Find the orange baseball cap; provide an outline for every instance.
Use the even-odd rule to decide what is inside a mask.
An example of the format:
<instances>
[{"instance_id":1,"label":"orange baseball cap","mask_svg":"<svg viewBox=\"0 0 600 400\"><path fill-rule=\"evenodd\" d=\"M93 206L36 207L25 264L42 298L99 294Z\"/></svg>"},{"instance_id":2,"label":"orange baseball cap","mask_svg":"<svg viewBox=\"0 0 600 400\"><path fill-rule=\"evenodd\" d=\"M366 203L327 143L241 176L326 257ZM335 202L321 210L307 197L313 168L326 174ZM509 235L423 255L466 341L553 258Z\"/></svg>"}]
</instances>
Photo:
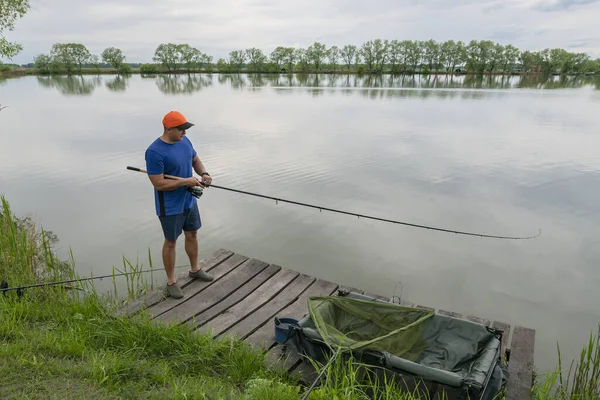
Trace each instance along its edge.
<instances>
[{"instance_id":1,"label":"orange baseball cap","mask_svg":"<svg viewBox=\"0 0 600 400\"><path fill-rule=\"evenodd\" d=\"M165 115L162 122L164 127L168 129L171 128L178 128L182 130L186 130L195 125L187 121L187 119L180 112L176 111L171 111Z\"/></svg>"}]
</instances>

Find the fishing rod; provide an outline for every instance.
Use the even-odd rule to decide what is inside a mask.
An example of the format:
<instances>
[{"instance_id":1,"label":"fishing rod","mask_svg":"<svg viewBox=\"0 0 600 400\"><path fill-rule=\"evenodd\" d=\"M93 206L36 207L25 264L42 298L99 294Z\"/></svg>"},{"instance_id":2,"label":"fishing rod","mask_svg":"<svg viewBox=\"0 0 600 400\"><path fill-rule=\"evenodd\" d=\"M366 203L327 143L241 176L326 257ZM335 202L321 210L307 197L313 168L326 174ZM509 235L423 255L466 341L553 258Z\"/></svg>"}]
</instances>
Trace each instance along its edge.
<instances>
[{"instance_id":1,"label":"fishing rod","mask_svg":"<svg viewBox=\"0 0 600 400\"><path fill-rule=\"evenodd\" d=\"M202 183L198 182L200 186L187 188L193 195L198 198L202 195L203 191L202 187L211 187L257 197L273 200L277 202L282 202L317 209L321 211L327 211L369 219L390 223L398 224L412 227L450 233L487 238L519 240L526 240L535 238L541 235L541 228L537 235L522 237L493 235L485 234L441 228L430 226L411 223L384 218L377 217L361 214L330 208L275 197L226 187L212 184ZM146 170L130 166L126 169L147 174ZM164 178L180 180L185 178L165 174Z\"/></svg>"},{"instance_id":2,"label":"fishing rod","mask_svg":"<svg viewBox=\"0 0 600 400\"><path fill-rule=\"evenodd\" d=\"M123 276L151 272L164 271L164 268L155 268L146 270L129 272L93 277L89 277L83 278L58 281L33 284L14 287L9 287L7 281L3 280L0 284L0 293L6 294L6 292L13 291L17 291L20 297L19 291L20 293L25 289L54 286L70 283L80 282L101 279L111 278L119 276ZM180 266L176 266L175 268L181 268L188 267L188 265L184 265Z\"/></svg>"}]
</instances>

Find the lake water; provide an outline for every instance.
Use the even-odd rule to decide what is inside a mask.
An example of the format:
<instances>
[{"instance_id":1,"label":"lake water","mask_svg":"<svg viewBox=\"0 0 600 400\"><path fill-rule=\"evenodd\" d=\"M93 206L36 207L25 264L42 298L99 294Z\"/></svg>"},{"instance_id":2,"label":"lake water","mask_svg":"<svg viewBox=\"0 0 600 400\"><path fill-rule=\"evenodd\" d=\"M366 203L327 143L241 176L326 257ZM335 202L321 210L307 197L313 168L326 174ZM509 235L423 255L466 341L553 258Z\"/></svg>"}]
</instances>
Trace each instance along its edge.
<instances>
[{"instance_id":1,"label":"lake water","mask_svg":"<svg viewBox=\"0 0 600 400\"><path fill-rule=\"evenodd\" d=\"M577 355L600 320L600 241L597 234L600 217L600 83L584 78L535 80L516 77L438 77L274 76L188 75L143 77L138 75L125 79L112 76L60 77L24 77L0 81L0 104L9 106L1 111L0 188L18 215L30 214L60 238L60 255L72 248L80 275L111 273L113 266L122 267L122 256L147 265L149 248L156 268L161 266L162 233L154 209L152 186L144 175L126 170L127 165L145 168L144 150L161 132L162 115L177 108L197 125L187 133L216 184L277 197L408 222L495 235L528 236L543 232L537 239L520 241L488 239L450 234L373 221L208 188L198 201L204 225L199 234L201 256L222 247L328 280L389 296L395 294L417 303L537 329L535 361L541 372L555 365L557 340L568 360ZM180 240L176 265L189 264Z\"/></svg>"}]
</instances>

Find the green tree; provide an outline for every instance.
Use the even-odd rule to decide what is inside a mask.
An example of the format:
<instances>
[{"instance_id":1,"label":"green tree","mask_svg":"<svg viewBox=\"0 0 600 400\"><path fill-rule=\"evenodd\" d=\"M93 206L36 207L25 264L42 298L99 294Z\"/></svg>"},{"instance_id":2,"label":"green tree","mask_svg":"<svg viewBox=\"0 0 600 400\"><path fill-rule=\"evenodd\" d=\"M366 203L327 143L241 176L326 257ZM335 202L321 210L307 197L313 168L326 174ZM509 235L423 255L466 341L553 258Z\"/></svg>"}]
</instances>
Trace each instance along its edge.
<instances>
[{"instance_id":1,"label":"green tree","mask_svg":"<svg viewBox=\"0 0 600 400\"><path fill-rule=\"evenodd\" d=\"M437 69L439 61L440 55L440 45L433 40L429 40L423 43L423 55L424 61L428 64L430 72Z\"/></svg>"},{"instance_id":2,"label":"green tree","mask_svg":"<svg viewBox=\"0 0 600 400\"><path fill-rule=\"evenodd\" d=\"M243 66L246 60L246 53L242 50L234 50L229 53L229 59L230 69L233 71L237 71L235 72L240 73Z\"/></svg>"},{"instance_id":3,"label":"green tree","mask_svg":"<svg viewBox=\"0 0 600 400\"><path fill-rule=\"evenodd\" d=\"M374 43L375 59L375 67L376 73L383 73L384 66L386 62L388 55L389 41L387 40L376 39L373 43Z\"/></svg>"},{"instance_id":4,"label":"green tree","mask_svg":"<svg viewBox=\"0 0 600 400\"><path fill-rule=\"evenodd\" d=\"M230 72L230 68L229 65L225 59L221 58L217 61L217 62L216 66L219 72L222 73L228 73Z\"/></svg>"},{"instance_id":5,"label":"green tree","mask_svg":"<svg viewBox=\"0 0 600 400\"><path fill-rule=\"evenodd\" d=\"M305 49L299 48L294 50L294 56L297 61L297 66L300 70L303 74L304 73L308 72L309 64L308 51Z\"/></svg>"},{"instance_id":6,"label":"green tree","mask_svg":"<svg viewBox=\"0 0 600 400\"><path fill-rule=\"evenodd\" d=\"M283 61L287 66L287 72L290 73L293 71L294 66L297 61L297 53L295 48L291 47L285 47L283 51Z\"/></svg>"},{"instance_id":7,"label":"green tree","mask_svg":"<svg viewBox=\"0 0 600 400\"><path fill-rule=\"evenodd\" d=\"M121 68L125 59L125 55L123 54L122 50L114 47L109 47L104 50L101 54L102 60L103 62L108 64L118 71L120 71Z\"/></svg>"},{"instance_id":8,"label":"green tree","mask_svg":"<svg viewBox=\"0 0 600 400\"><path fill-rule=\"evenodd\" d=\"M510 72L516 61L519 58L520 52L517 48L510 44L504 47L504 55L503 59L504 63L503 70L505 72Z\"/></svg>"},{"instance_id":9,"label":"green tree","mask_svg":"<svg viewBox=\"0 0 600 400\"><path fill-rule=\"evenodd\" d=\"M267 58L261 50L257 48L246 49L246 55L251 71L255 73L261 72L263 68L263 65L267 62Z\"/></svg>"},{"instance_id":10,"label":"green tree","mask_svg":"<svg viewBox=\"0 0 600 400\"><path fill-rule=\"evenodd\" d=\"M160 64L169 72L173 72L177 70L182 63L179 48L177 44L169 43L162 43L156 48L154 56L153 61Z\"/></svg>"},{"instance_id":11,"label":"green tree","mask_svg":"<svg viewBox=\"0 0 600 400\"><path fill-rule=\"evenodd\" d=\"M188 72L193 72L201 69L204 62L204 54L198 49L187 44L177 45L177 51L179 55L179 60L185 67Z\"/></svg>"},{"instance_id":12,"label":"green tree","mask_svg":"<svg viewBox=\"0 0 600 400\"><path fill-rule=\"evenodd\" d=\"M319 72L322 64L324 60L327 55L327 49L325 45L318 42L316 42L307 48L306 55L308 59L308 62L312 63L316 72Z\"/></svg>"},{"instance_id":13,"label":"green tree","mask_svg":"<svg viewBox=\"0 0 600 400\"><path fill-rule=\"evenodd\" d=\"M376 54L375 45L373 41L368 41L363 43L359 51L360 54L364 60L366 67L366 72L370 74L373 72L375 63Z\"/></svg>"},{"instance_id":14,"label":"green tree","mask_svg":"<svg viewBox=\"0 0 600 400\"><path fill-rule=\"evenodd\" d=\"M504 59L505 55L505 50L503 45L499 44L494 44L490 47L489 62L488 60L489 68L489 72L493 72L498 65L504 65L505 63Z\"/></svg>"},{"instance_id":15,"label":"green tree","mask_svg":"<svg viewBox=\"0 0 600 400\"><path fill-rule=\"evenodd\" d=\"M98 73L100 72L100 68L101 62L100 58L98 55L92 54L94 55L91 55L89 62L90 65L94 67L96 72Z\"/></svg>"},{"instance_id":16,"label":"green tree","mask_svg":"<svg viewBox=\"0 0 600 400\"><path fill-rule=\"evenodd\" d=\"M22 45L15 43L8 42L3 36L4 32L14 30L14 25L17 19L21 18L26 14L30 7L29 0L0 0L0 58L3 57L10 59L14 58L18 54L23 50Z\"/></svg>"},{"instance_id":17,"label":"green tree","mask_svg":"<svg viewBox=\"0 0 600 400\"><path fill-rule=\"evenodd\" d=\"M44 74L49 74L51 73L51 69L52 59L50 56L45 54L41 54L34 58L34 69L38 71L39 73Z\"/></svg>"},{"instance_id":18,"label":"green tree","mask_svg":"<svg viewBox=\"0 0 600 400\"><path fill-rule=\"evenodd\" d=\"M52 47L50 52L53 62L56 64L70 76L75 70L77 62L74 50L74 47L67 43L67 44L56 43ZM54 72L58 72L55 64Z\"/></svg>"},{"instance_id":19,"label":"green tree","mask_svg":"<svg viewBox=\"0 0 600 400\"><path fill-rule=\"evenodd\" d=\"M336 71L336 67L340 58L341 54L340 50L337 46L333 45L327 52L327 54L329 61L330 65L332 66L334 74Z\"/></svg>"},{"instance_id":20,"label":"green tree","mask_svg":"<svg viewBox=\"0 0 600 400\"><path fill-rule=\"evenodd\" d=\"M281 70L281 67L284 62L286 58L286 48L282 46L278 46L271 52L270 57L271 61L276 64L278 70Z\"/></svg>"},{"instance_id":21,"label":"green tree","mask_svg":"<svg viewBox=\"0 0 600 400\"><path fill-rule=\"evenodd\" d=\"M352 45L346 45L342 48L341 52L341 56L345 63L347 67L348 72L349 71L352 64L356 57L358 51L356 46Z\"/></svg>"},{"instance_id":22,"label":"green tree","mask_svg":"<svg viewBox=\"0 0 600 400\"><path fill-rule=\"evenodd\" d=\"M73 49L71 50L79 73L81 74L82 69L83 65L88 64L91 58L91 54L87 48L83 44L71 43L66 45Z\"/></svg>"},{"instance_id":23,"label":"green tree","mask_svg":"<svg viewBox=\"0 0 600 400\"><path fill-rule=\"evenodd\" d=\"M532 52L530 51L525 51L520 54L519 60L521 64L521 69L523 73L527 73L531 72L538 62L538 56Z\"/></svg>"}]
</instances>

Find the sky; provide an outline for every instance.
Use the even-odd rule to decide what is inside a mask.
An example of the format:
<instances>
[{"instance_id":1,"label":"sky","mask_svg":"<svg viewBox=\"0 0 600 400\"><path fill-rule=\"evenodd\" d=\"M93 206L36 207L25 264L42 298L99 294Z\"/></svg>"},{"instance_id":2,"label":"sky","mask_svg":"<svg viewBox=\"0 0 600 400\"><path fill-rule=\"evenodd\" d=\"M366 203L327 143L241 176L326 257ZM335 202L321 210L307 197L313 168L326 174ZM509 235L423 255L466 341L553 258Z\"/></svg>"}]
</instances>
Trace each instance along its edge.
<instances>
[{"instance_id":1,"label":"sky","mask_svg":"<svg viewBox=\"0 0 600 400\"><path fill-rule=\"evenodd\" d=\"M35 56L48 52L53 44L69 42L82 43L94 54L100 54L104 48L113 46L121 48L125 53L127 62L151 62L156 47L162 43L187 43L212 56L215 62L233 50L257 47L269 54L277 45L307 47L316 40L330 46L359 45L371 39L426 40L490 40L504 45L511 44L522 50L539 50L558 47L574 52L584 52L595 58L600 56L600 29L598 23L600 0L403 0L305 0L301 1L263 0L30 0L31 9L25 17L17 21L14 31L5 33L7 40L19 42L25 49L10 62L21 64L32 62Z\"/></svg>"}]
</instances>

